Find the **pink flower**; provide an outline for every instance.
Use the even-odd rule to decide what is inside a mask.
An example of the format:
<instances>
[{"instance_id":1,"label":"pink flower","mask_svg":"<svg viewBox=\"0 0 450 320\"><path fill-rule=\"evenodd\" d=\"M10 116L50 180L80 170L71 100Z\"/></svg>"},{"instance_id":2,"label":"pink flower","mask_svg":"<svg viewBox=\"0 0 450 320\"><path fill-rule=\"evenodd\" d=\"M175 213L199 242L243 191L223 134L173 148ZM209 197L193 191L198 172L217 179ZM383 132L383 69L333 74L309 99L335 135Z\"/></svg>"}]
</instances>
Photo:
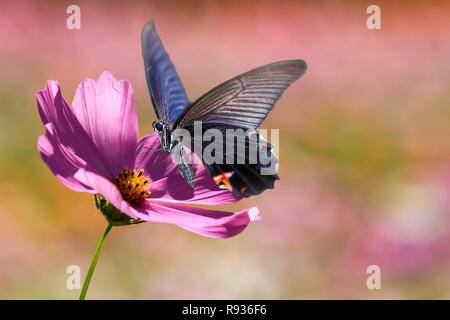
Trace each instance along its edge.
<instances>
[{"instance_id":1,"label":"pink flower","mask_svg":"<svg viewBox=\"0 0 450 320\"><path fill-rule=\"evenodd\" d=\"M201 235L216 238L227 238L238 234L244 230L250 221L259 219L257 207L253 207L236 213L197 208L186 204L219 205L232 203L240 200L227 190L220 190L202 165L196 168L196 186L193 190L184 180L179 173L169 154L164 152L150 152L148 148L156 149L160 147L156 133L138 140L138 121L133 99L133 89L127 80L118 81L108 72L103 72L98 81L87 79L77 87L71 109L62 96L58 82L51 80L47 82L45 90L37 92L36 97L40 115L47 132L38 138L38 148L44 161L59 181L72 190L100 195L101 206L107 203L126 215L129 220L170 223ZM142 143L145 148L139 147Z\"/></svg>"}]
</instances>

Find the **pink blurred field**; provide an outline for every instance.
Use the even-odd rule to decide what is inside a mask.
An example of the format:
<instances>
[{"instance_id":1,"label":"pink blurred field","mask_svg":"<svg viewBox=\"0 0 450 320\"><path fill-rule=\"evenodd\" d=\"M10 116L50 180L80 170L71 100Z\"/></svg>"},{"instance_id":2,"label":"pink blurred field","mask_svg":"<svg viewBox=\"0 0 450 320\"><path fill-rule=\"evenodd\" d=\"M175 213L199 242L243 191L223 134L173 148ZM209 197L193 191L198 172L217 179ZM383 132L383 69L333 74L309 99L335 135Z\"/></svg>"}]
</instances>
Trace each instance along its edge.
<instances>
[{"instance_id":1,"label":"pink blurred field","mask_svg":"<svg viewBox=\"0 0 450 320\"><path fill-rule=\"evenodd\" d=\"M42 89L48 79L59 80L66 100L71 101L76 87L85 78L96 78L106 69L119 79L127 79L133 84L140 125L140 137L149 133L155 116L146 87L140 45L140 31L145 22L152 18L192 100L219 83L259 65L285 59L305 59L309 68L304 77L287 91L264 124L266 128L280 128L280 179L275 189L227 207L236 210L255 205L260 208L262 218L237 237L225 241L204 238L170 225L148 224L113 229L106 242L87 298L164 299L298 299L321 298L345 299L450 298L450 26L448 2L378 2L381 8L382 30L367 30L366 2L313 2L285 1L218 2L188 1L163 4L134 1L80 1L82 30L67 30L66 25L66 3L53 1L17 1L1 4L0 17L0 210L0 299L77 298L79 291L66 289L66 267L76 263L85 273L105 222L103 216L96 210L92 196L70 191L57 181L42 161L36 148L36 140L44 131L37 112L35 92ZM382 269L382 290L367 290L366 267L375 264Z\"/></svg>"}]
</instances>

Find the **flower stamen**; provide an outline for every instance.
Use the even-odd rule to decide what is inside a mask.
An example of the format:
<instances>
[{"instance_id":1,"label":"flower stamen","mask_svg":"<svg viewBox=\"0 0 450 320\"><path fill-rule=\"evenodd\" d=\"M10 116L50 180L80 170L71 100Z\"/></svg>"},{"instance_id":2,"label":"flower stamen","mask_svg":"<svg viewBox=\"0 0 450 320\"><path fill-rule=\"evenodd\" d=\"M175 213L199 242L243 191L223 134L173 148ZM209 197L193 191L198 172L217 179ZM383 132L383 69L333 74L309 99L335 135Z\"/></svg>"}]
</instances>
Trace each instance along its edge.
<instances>
[{"instance_id":1,"label":"flower stamen","mask_svg":"<svg viewBox=\"0 0 450 320\"><path fill-rule=\"evenodd\" d=\"M115 179L115 184L120 191L124 200L125 200L132 204L138 204L144 202L149 196L151 192L146 189L150 182L150 179L144 176L144 169L142 169L138 172L135 170L129 170L126 166L123 171L118 174Z\"/></svg>"}]
</instances>

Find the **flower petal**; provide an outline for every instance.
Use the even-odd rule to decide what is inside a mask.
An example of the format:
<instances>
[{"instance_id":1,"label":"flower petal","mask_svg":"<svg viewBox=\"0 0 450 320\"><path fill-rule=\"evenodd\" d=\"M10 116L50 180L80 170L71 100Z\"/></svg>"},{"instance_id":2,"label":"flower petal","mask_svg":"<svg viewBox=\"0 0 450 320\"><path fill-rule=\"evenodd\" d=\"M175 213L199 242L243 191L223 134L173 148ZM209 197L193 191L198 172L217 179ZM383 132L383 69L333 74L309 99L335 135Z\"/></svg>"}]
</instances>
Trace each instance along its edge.
<instances>
[{"instance_id":1,"label":"flower petal","mask_svg":"<svg viewBox=\"0 0 450 320\"><path fill-rule=\"evenodd\" d=\"M42 135L38 138L38 149L44 162L45 162L57 179L67 187L78 192L89 192L91 189L75 178L74 175L81 167L85 167L86 165L85 161L76 156L71 150L64 147L58 140L56 136L54 136L54 129L52 123L48 123L46 126L46 134Z\"/></svg>"},{"instance_id":2,"label":"flower petal","mask_svg":"<svg viewBox=\"0 0 450 320\"><path fill-rule=\"evenodd\" d=\"M150 177L151 181L150 188L151 193L150 197L163 199L174 200L181 202L197 204L215 205L230 204L238 201L242 198L236 196L228 190L219 189L205 167L201 164L197 165L193 162L195 173L195 188L191 188L181 175L176 165L172 159L169 153L162 151L153 151L160 148L158 135L155 133L141 139L138 143L139 148L137 152L136 162L137 170L144 168L146 175ZM195 156L192 152L191 156ZM188 154L191 151L187 150Z\"/></svg>"},{"instance_id":3,"label":"flower petal","mask_svg":"<svg viewBox=\"0 0 450 320\"><path fill-rule=\"evenodd\" d=\"M73 111L75 115L88 135L105 159L105 163L114 177L125 167L133 168L134 164L135 152L138 133L138 120L133 98L133 89L127 80L118 81L108 72L103 72L97 81L90 79L83 81L77 88L72 105Z\"/></svg>"},{"instance_id":4,"label":"flower petal","mask_svg":"<svg viewBox=\"0 0 450 320\"><path fill-rule=\"evenodd\" d=\"M131 205L123 199L121 194L117 187L109 180L93 172L88 171L83 169L79 169L75 174L75 178L77 179L86 185L90 186L92 189L91 193L97 194L101 195L107 200L116 208L123 213L124 213L135 219L143 219L147 217L147 214L142 214L137 211L132 209Z\"/></svg>"},{"instance_id":5,"label":"flower petal","mask_svg":"<svg viewBox=\"0 0 450 320\"><path fill-rule=\"evenodd\" d=\"M252 207L237 213L196 208L188 205L182 204L172 200L161 200L151 199L140 205L136 206L132 206L126 201L122 197L119 191L113 183L101 176L95 173L80 169L75 175L75 179L92 188L90 192L100 194L119 210L132 218L150 222L168 223L177 225L189 231L205 236L215 238L226 238L234 236L242 232L251 221L260 220L258 208Z\"/></svg>"},{"instance_id":6,"label":"flower petal","mask_svg":"<svg viewBox=\"0 0 450 320\"><path fill-rule=\"evenodd\" d=\"M176 225L187 230L207 237L216 238L228 238L236 235L242 232L251 221L260 220L258 208L254 207L235 213L231 212L211 210L194 207L170 201L158 200L148 200L144 206L138 207L133 207L131 211L136 211L135 215L144 216L143 220L151 222L168 223Z\"/></svg>"},{"instance_id":7,"label":"flower petal","mask_svg":"<svg viewBox=\"0 0 450 320\"><path fill-rule=\"evenodd\" d=\"M47 156L50 156L49 143L56 147L55 149L61 149L53 144L58 143L89 165L91 169L98 173L107 177L112 177L112 175L108 170L102 157L90 138L89 138L70 108L62 96L58 82L52 80L48 81L44 90L36 92L36 98L38 106L38 110L44 125L47 131L47 140L41 140L44 148L47 152ZM66 158L57 157L56 159L63 161ZM49 128L53 132L48 132Z\"/></svg>"}]
</instances>

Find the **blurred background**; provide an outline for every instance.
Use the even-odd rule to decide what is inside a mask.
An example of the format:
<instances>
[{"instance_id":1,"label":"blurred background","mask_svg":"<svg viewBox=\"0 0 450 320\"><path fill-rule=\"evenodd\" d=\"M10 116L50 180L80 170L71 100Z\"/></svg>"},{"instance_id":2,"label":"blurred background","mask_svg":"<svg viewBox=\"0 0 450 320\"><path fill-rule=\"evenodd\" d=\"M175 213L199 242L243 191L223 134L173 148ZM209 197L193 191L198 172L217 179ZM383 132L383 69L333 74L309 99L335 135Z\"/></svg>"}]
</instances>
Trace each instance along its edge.
<instances>
[{"instance_id":1,"label":"blurred background","mask_svg":"<svg viewBox=\"0 0 450 320\"><path fill-rule=\"evenodd\" d=\"M36 107L35 92L44 88L47 79L59 80L65 100L71 102L77 85L86 78L97 79L102 71L109 70L117 79L128 79L134 88L141 136L148 134L155 116L146 86L140 44L140 29L151 18L156 19L156 28L182 79L191 101L224 80L257 66L283 59L305 59L310 67L305 75L287 91L262 127L280 129L280 179L275 189L226 207L231 211L257 205L263 220L251 224L241 235L225 240L204 238L171 225L143 224L113 229L106 241L87 297L101 299L364 299L435 298L450 299L450 141L450 3L437 1L372 2L356 1L337 2L265 1L196 1L175 2L111 1L0 1L0 299L74 299L80 291L66 289L66 267L79 264L84 277L106 221L96 209L92 195L73 192L58 182L41 159L36 147L37 137L45 132ZM66 7L75 3L81 7L81 30L66 29ZM372 3L381 7L381 30L368 30L366 9ZM366 267L377 264L381 269L381 290L368 290Z\"/></svg>"}]
</instances>

